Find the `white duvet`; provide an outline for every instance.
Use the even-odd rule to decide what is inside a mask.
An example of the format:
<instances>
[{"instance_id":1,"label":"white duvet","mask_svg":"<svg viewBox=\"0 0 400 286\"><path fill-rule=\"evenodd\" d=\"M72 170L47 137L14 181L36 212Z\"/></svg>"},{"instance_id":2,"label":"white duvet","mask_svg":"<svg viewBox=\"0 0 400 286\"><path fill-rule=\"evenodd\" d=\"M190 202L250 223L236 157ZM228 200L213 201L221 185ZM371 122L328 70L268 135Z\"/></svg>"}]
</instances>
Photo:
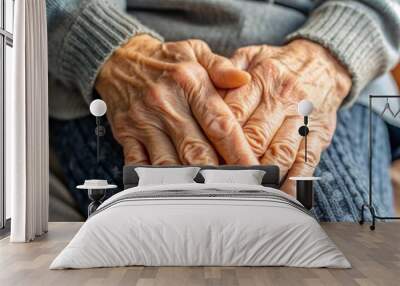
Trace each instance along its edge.
<instances>
[{"instance_id":1,"label":"white duvet","mask_svg":"<svg viewBox=\"0 0 400 286\"><path fill-rule=\"evenodd\" d=\"M178 185L150 186L135 187L116 194L101 205L97 213L87 220L72 240L51 264L49 269L105 267L136 265L155 266L270 266L315 267L349 268L350 264L341 252L329 238L314 218L297 206L298 202L278 190L261 186L229 184L180 184ZM129 199L130 196L152 191L162 193L170 190L187 191L205 194L225 191L243 193L239 198L234 195L225 197L213 196L193 197L189 195L183 196ZM246 196L246 191L266 192L271 198ZM292 204L284 202L290 200Z\"/></svg>"}]
</instances>

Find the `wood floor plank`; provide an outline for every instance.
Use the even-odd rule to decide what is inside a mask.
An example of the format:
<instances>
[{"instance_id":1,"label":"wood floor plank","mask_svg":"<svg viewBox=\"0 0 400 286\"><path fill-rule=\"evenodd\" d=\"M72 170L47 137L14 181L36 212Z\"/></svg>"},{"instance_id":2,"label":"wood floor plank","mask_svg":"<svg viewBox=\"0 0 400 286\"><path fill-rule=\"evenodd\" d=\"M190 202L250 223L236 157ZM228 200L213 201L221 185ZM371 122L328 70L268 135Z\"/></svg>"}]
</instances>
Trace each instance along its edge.
<instances>
[{"instance_id":1,"label":"wood floor plank","mask_svg":"<svg viewBox=\"0 0 400 286\"><path fill-rule=\"evenodd\" d=\"M398 276L400 272L400 223L379 223L375 232L370 231L367 225L361 226L349 223L323 223L323 227L330 237L344 253L351 263L353 269L317 269L274 267L131 267L49 271L48 267L57 254L61 251L80 228L82 223L50 223L49 233L29 244L12 244L6 239L0 240L0 286L38 285L61 286L82 285L86 286L97 285L176 286L192 285L197 286L218 286L222 285L237 286L297 285L312 286L320 285L373 286L399 286L400 282Z\"/></svg>"}]
</instances>

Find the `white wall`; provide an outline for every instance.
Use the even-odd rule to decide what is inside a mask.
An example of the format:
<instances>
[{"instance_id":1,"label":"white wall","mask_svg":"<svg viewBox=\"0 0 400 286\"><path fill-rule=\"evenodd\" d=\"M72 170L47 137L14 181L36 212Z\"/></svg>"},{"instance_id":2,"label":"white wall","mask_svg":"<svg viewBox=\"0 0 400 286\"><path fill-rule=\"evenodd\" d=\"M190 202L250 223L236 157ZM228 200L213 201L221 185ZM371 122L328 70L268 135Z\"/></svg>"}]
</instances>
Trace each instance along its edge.
<instances>
[{"instance_id":1,"label":"white wall","mask_svg":"<svg viewBox=\"0 0 400 286\"><path fill-rule=\"evenodd\" d=\"M14 1L12 0L5 0L5 13L6 17L5 22L5 27L8 32L13 33L13 17L8 16L13 14L13 7Z\"/></svg>"},{"instance_id":2,"label":"white wall","mask_svg":"<svg viewBox=\"0 0 400 286\"><path fill-rule=\"evenodd\" d=\"M14 63L12 48L6 45L6 54L5 58L6 62L5 75L5 97L10 94L11 94L12 90L12 81L11 77ZM14 0L5 0L5 29L10 33L14 33L14 22L13 24L14 16L13 18L14 10ZM10 188L5 187L5 191L6 191L5 195L6 203L5 205L6 209L6 219L11 218L11 197ZM7 102L5 107L7 110ZM7 126L5 127L7 130ZM7 178L4 179L7 180ZM7 121L6 124L7 125Z\"/></svg>"},{"instance_id":3,"label":"white wall","mask_svg":"<svg viewBox=\"0 0 400 286\"><path fill-rule=\"evenodd\" d=\"M11 78L13 67L14 62L13 57L12 48L8 46L6 46L6 59L5 80L5 90L6 98L12 91L12 82ZM11 195L10 188L5 187L6 207L6 219L10 218L11 216ZM5 128L10 128L10 127L9 123L7 126L7 120ZM6 104L5 108L7 109L7 101ZM7 182L7 178L5 178L6 180Z\"/></svg>"}]
</instances>

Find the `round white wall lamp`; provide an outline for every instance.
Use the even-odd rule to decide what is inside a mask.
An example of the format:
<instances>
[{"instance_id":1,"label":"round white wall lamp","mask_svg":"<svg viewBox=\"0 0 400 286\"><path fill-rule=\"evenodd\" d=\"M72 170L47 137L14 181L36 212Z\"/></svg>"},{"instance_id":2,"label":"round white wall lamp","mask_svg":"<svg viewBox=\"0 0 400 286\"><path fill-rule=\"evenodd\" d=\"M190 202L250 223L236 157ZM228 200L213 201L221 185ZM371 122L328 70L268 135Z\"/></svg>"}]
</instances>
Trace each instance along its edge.
<instances>
[{"instance_id":1,"label":"round white wall lamp","mask_svg":"<svg viewBox=\"0 0 400 286\"><path fill-rule=\"evenodd\" d=\"M100 161L100 137L104 136L106 132L105 127L101 125L101 117L105 114L107 110L107 106L105 102L104 101L100 99L96 99L91 102L89 107L90 111L91 114L96 117L96 125L95 132L97 139L96 143L97 151L97 163L101 162Z\"/></svg>"},{"instance_id":2,"label":"round white wall lamp","mask_svg":"<svg viewBox=\"0 0 400 286\"><path fill-rule=\"evenodd\" d=\"M102 116L106 113L107 109L107 105L106 104L103 100L99 99L95 99L97 100L93 100L90 104L90 112L93 116L97 117L101 117Z\"/></svg>"}]
</instances>

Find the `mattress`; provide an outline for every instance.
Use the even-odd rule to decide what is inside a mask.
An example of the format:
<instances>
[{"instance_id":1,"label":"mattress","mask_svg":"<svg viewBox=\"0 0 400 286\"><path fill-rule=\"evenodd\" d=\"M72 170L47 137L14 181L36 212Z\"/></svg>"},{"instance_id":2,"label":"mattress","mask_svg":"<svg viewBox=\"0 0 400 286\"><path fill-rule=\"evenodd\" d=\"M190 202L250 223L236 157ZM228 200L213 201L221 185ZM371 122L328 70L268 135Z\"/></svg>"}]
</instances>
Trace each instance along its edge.
<instances>
[{"instance_id":1,"label":"mattress","mask_svg":"<svg viewBox=\"0 0 400 286\"><path fill-rule=\"evenodd\" d=\"M72 240L50 265L50 269L110 267L139 265L150 266L277 266L350 268L350 264L342 253L330 239L313 216L297 201L279 190L263 186L232 184L193 184L185 184L154 186L143 186L131 188L117 194L105 201L98 209L84 224Z\"/></svg>"}]
</instances>

